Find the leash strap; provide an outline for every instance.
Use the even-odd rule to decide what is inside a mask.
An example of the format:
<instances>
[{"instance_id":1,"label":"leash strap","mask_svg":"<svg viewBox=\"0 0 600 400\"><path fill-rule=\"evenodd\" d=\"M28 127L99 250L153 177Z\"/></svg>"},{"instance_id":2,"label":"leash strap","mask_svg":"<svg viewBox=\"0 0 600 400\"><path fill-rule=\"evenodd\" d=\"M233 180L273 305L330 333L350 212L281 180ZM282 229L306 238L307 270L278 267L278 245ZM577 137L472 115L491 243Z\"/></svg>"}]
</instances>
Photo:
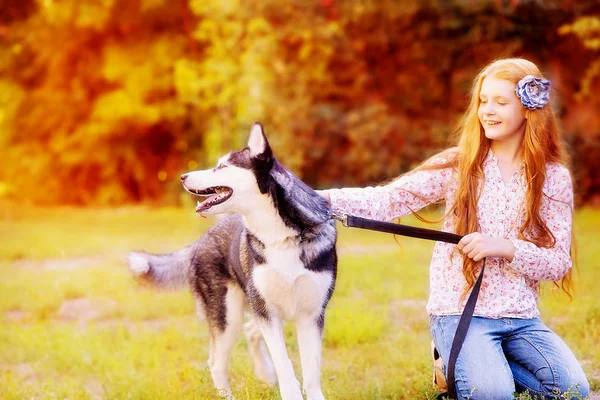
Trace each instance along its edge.
<instances>
[{"instance_id":1,"label":"leash strap","mask_svg":"<svg viewBox=\"0 0 600 400\"><path fill-rule=\"evenodd\" d=\"M349 215L347 217L345 226L394 234L410 237L456 244L462 239L462 236L457 234L422 228L393 223L377 221Z\"/></svg>"},{"instance_id":2,"label":"leash strap","mask_svg":"<svg viewBox=\"0 0 600 400\"><path fill-rule=\"evenodd\" d=\"M448 382L448 398L453 399L457 399L457 395L455 381L455 364L464 341L472 318L480 289L483 277L486 259L484 258L480 274L470 294L460 319L453 341L448 362L447 380Z\"/></svg>"},{"instance_id":3,"label":"leash strap","mask_svg":"<svg viewBox=\"0 0 600 400\"><path fill-rule=\"evenodd\" d=\"M377 221L349 215L336 213L334 211L332 218L339 220L344 226L395 234L410 237L456 244L461 240L463 236L457 234L416 227L393 223ZM452 399L457 399L455 383L455 364L465 339L474 311L483 278L486 258L484 259L479 276L470 294L462 314L454 337L448 362L447 374L448 394L443 396Z\"/></svg>"}]
</instances>

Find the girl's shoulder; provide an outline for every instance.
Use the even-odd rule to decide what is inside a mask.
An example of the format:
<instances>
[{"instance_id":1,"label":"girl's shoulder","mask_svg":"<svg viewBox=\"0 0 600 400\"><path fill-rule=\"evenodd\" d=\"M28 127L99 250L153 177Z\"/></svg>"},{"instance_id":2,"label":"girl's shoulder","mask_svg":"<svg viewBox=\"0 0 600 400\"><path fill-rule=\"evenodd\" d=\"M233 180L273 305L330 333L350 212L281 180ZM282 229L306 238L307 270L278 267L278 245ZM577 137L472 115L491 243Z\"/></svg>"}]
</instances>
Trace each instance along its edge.
<instances>
[{"instance_id":1,"label":"girl's shoulder","mask_svg":"<svg viewBox=\"0 0 600 400\"><path fill-rule=\"evenodd\" d=\"M442 165L447 166L455 166L459 154L458 147L453 147L442 151L434 155L425 161L424 161L422 165L427 166L438 166Z\"/></svg>"},{"instance_id":2,"label":"girl's shoulder","mask_svg":"<svg viewBox=\"0 0 600 400\"><path fill-rule=\"evenodd\" d=\"M565 180L571 181L571 174L570 170L566 165L559 163L546 163L546 180L549 184L555 181L567 181Z\"/></svg>"},{"instance_id":3,"label":"girl's shoulder","mask_svg":"<svg viewBox=\"0 0 600 400\"><path fill-rule=\"evenodd\" d=\"M546 179L544 185L544 193L549 197L554 199L557 198L562 198L566 197L570 199L573 195L573 182L569 168L565 165L560 163L548 163L546 166Z\"/></svg>"},{"instance_id":4,"label":"girl's shoulder","mask_svg":"<svg viewBox=\"0 0 600 400\"><path fill-rule=\"evenodd\" d=\"M448 161L452 161L457 159L459 154L459 147L455 146L456 147L451 147L439 153L434 157L436 157L448 160Z\"/></svg>"}]
</instances>

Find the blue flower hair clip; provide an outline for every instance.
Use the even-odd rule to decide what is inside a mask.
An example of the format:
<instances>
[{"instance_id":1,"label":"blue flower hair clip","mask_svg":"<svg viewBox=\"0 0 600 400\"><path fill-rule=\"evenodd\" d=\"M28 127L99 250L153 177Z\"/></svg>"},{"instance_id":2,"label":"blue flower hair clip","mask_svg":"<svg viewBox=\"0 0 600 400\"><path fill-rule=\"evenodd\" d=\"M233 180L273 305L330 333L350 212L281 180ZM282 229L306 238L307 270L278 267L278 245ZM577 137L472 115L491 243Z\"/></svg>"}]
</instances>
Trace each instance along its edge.
<instances>
[{"instance_id":1,"label":"blue flower hair clip","mask_svg":"<svg viewBox=\"0 0 600 400\"><path fill-rule=\"evenodd\" d=\"M523 106L531 110L542 108L548 103L549 94L548 93L550 86L550 81L543 78L538 78L532 75L528 75L519 81L515 89L516 95L520 99Z\"/></svg>"}]
</instances>

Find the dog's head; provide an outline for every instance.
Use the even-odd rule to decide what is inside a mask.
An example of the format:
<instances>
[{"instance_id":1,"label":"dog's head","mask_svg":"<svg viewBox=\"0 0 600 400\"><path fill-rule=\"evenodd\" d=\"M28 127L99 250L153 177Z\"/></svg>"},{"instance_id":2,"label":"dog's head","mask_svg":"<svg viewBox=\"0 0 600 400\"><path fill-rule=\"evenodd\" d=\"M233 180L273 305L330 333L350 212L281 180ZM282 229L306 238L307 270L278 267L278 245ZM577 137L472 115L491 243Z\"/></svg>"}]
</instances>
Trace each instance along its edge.
<instances>
[{"instance_id":1,"label":"dog's head","mask_svg":"<svg viewBox=\"0 0 600 400\"><path fill-rule=\"evenodd\" d=\"M209 170L195 171L187 173L181 176L183 187L189 192L198 197L196 213L203 215L212 215L222 213L244 212L251 204L253 196L259 196L267 192L269 183L269 173L275 161L261 124L256 122L251 130L247 146L242 150L231 152L220 159L215 167Z\"/></svg>"}]
</instances>

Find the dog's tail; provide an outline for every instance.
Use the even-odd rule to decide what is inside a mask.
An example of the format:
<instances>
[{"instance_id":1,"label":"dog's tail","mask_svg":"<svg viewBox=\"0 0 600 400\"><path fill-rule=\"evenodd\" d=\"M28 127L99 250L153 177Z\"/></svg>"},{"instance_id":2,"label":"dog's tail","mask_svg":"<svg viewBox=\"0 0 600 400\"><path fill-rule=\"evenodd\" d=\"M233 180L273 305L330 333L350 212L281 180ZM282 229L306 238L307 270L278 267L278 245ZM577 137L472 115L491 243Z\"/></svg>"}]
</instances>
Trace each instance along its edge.
<instances>
[{"instance_id":1,"label":"dog's tail","mask_svg":"<svg viewBox=\"0 0 600 400\"><path fill-rule=\"evenodd\" d=\"M158 255L151 254L143 251L136 251L129 254L128 260L129 268L135 276L147 282L149 282L159 287L172 289L181 288L188 285L191 273L191 264L196 246L192 245L170 254Z\"/></svg>"}]
</instances>

